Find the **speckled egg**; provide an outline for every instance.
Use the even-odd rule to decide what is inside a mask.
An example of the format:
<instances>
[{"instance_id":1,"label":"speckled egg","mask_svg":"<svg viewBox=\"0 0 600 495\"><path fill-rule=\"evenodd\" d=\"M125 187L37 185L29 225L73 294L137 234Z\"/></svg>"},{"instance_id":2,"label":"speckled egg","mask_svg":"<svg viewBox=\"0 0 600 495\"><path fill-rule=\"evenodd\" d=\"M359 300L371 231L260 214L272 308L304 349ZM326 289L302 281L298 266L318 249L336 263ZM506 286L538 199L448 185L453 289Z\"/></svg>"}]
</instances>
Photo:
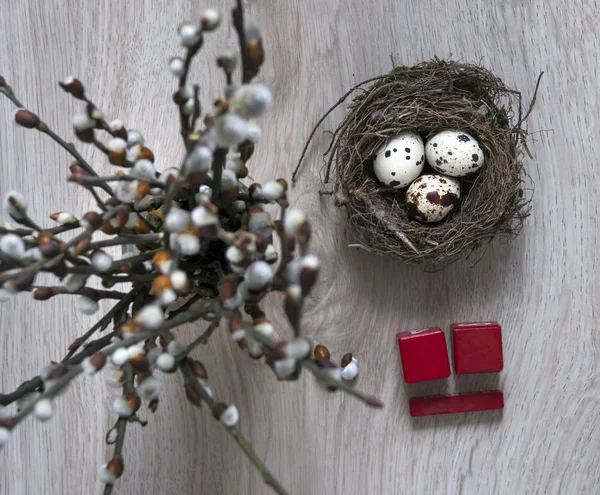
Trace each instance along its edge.
<instances>
[{"instance_id":1,"label":"speckled egg","mask_svg":"<svg viewBox=\"0 0 600 495\"><path fill-rule=\"evenodd\" d=\"M460 183L455 179L439 175L423 175L413 182L407 190L405 203L408 209L409 216L424 223L429 223L438 222L444 219L460 201Z\"/></svg>"},{"instance_id":2,"label":"speckled egg","mask_svg":"<svg viewBox=\"0 0 600 495\"><path fill-rule=\"evenodd\" d=\"M484 154L477 140L472 136L464 132L452 130L446 130L436 134L428 140L425 149L425 155L428 162L435 170L443 174L454 177L463 177L481 168L484 163Z\"/></svg>"},{"instance_id":3,"label":"speckled egg","mask_svg":"<svg viewBox=\"0 0 600 495\"><path fill-rule=\"evenodd\" d=\"M405 131L387 140L385 144L380 147L376 153L373 165L375 175L382 184L396 188L402 188L407 186L420 175L424 165L425 160L424 156L425 154L423 141L417 133L410 131Z\"/></svg>"}]
</instances>

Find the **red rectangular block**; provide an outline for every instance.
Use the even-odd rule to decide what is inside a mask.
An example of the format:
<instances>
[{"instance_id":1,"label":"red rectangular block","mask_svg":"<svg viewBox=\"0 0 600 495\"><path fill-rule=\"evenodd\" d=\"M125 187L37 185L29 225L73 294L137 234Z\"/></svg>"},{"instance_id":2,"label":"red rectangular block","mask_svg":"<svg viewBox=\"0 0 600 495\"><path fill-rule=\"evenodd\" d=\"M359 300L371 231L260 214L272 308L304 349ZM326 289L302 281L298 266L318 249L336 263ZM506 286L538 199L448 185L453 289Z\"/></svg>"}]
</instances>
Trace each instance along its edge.
<instances>
[{"instance_id":1,"label":"red rectangular block","mask_svg":"<svg viewBox=\"0 0 600 495\"><path fill-rule=\"evenodd\" d=\"M454 364L456 374L498 372L503 369L503 357L501 327L497 322L483 322L481 323L463 323L453 324L451 328L452 332Z\"/></svg>"},{"instance_id":2,"label":"red rectangular block","mask_svg":"<svg viewBox=\"0 0 600 495\"><path fill-rule=\"evenodd\" d=\"M440 328L436 327L419 331L402 332L397 334L397 339L405 383L414 383L445 378L449 377L451 373L445 334Z\"/></svg>"},{"instance_id":3,"label":"red rectangular block","mask_svg":"<svg viewBox=\"0 0 600 495\"><path fill-rule=\"evenodd\" d=\"M504 405L503 393L498 390L465 394L457 394L442 396L412 398L409 403L411 416L415 417L457 413L473 412L490 410L503 409Z\"/></svg>"}]
</instances>

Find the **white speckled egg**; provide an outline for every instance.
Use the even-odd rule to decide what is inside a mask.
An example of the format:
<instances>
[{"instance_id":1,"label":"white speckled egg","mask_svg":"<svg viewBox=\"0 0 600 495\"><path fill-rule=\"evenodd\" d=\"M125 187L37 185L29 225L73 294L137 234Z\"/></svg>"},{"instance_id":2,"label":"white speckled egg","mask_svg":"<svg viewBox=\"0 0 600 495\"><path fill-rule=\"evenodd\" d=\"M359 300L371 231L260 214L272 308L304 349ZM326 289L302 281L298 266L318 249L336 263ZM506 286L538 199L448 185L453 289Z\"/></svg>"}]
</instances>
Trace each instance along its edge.
<instances>
[{"instance_id":1,"label":"white speckled egg","mask_svg":"<svg viewBox=\"0 0 600 495\"><path fill-rule=\"evenodd\" d=\"M452 130L445 130L428 139L425 149L425 155L428 162L435 170L446 175L454 177L463 177L477 170L483 166L484 162L484 154L477 140L472 136L464 132Z\"/></svg>"},{"instance_id":2,"label":"white speckled egg","mask_svg":"<svg viewBox=\"0 0 600 495\"><path fill-rule=\"evenodd\" d=\"M425 162L423 141L417 133L410 131L405 131L387 140L385 144L380 147L376 153L373 165L375 175L382 184L397 188L402 188L407 186L420 175Z\"/></svg>"},{"instance_id":3,"label":"white speckled egg","mask_svg":"<svg viewBox=\"0 0 600 495\"><path fill-rule=\"evenodd\" d=\"M423 175L413 182L407 190L405 203L408 209L409 216L424 223L431 223L443 220L453 209L459 202L460 198L460 185L457 180L439 175Z\"/></svg>"}]
</instances>

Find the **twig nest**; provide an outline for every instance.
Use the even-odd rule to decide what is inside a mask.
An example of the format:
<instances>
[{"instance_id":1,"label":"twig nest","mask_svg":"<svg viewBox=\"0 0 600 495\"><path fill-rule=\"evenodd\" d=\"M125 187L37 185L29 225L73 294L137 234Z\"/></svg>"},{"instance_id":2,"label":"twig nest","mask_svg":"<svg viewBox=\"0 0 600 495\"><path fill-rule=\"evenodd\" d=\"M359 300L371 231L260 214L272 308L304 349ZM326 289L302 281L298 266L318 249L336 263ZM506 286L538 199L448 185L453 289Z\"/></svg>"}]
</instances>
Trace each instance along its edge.
<instances>
[{"instance_id":1,"label":"twig nest","mask_svg":"<svg viewBox=\"0 0 600 495\"><path fill-rule=\"evenodd\" d=\"M332 172L337 205L346 207L349 224L360 246L369 251L397 258L409 263L438 262L463 256L499 236L514 237L520 230L529 210L529 202L524 193L524 173L522 159L526 135L522 125L529 112L524 115L519 92L508 88L497 76L477 65L435 59L412 67L399 67L380 77L351 102L348 113L335 132L329 153L325 183Z\"/></svg>"}]
</instances>

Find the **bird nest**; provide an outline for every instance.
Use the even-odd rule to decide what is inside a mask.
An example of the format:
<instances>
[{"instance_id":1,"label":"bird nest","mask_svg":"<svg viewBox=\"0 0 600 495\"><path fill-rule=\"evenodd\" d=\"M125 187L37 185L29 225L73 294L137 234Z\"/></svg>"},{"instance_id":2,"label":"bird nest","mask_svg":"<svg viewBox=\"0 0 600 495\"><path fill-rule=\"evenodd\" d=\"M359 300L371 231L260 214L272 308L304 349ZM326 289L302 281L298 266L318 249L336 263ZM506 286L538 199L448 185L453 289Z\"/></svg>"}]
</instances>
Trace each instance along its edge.
<instances>
[{"instance_id":1,"label":"bird nest","mask_svg":"<svg viewBox=\"0 0 600 495\"><path fill-rule=\"evenodd\" d=\"M520 92L508 88L503 81L487 70L477 65L436 59L410 67L396 67L388 74L368 80L352 88L322 118L317 127L331 111L355 91L361 91L352 101L345 117L333 134L332 141L326 153L325 184L332 175L337 206L346 207L349 224L360 247L372 252L397 258L408 263L435 263L451 260L469 254L497 237L512 239L519 233L530 209L522 160L526 148L526 131L522 128L535 100L535 94L527 113L523 111ZM373 156L385 139L407 130L415 131L425 139L445 129L456 129L476 136L485 154L485 165L472 176L460 179L463 199L446 220L435 224L423 224L413 219L404 203L405 191L383 186L376 180L373 170ZM437 173L426 166L423 173ZM365 89L359 89L367 83L373 83Z\"/></svg>"}]
</instances>

